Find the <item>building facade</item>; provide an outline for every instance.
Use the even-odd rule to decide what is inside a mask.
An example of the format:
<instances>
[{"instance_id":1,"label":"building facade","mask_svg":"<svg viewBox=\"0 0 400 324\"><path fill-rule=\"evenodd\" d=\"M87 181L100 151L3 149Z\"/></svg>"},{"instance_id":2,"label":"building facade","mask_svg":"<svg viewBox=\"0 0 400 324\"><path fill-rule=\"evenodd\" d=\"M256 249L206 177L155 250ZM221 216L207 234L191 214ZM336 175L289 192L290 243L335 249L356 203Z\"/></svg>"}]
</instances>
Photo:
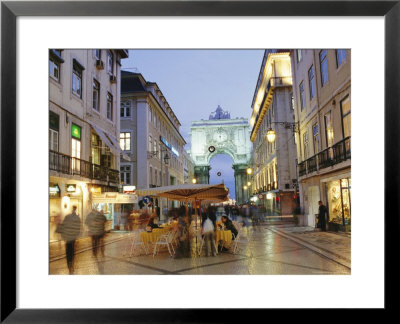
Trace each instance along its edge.
<instances>
[{"instance_id":1,"label":"building facade","mask_svg":"<svg viewBox=\"0 0 400 324\"><path fill-rule=\"evenodd\" d=\"M121 174L121 183L134 185L139 189L180 184L184 184L184 147L186 143L179 130L181 124L156 83L146 81L141 74L122 71L122 81L120 115L121 120L120 137L120 146L126 156L121 158L120 170ZM176 202L168 202L164 199L154 201L155 206L161 207L161 214L165 208L178 206Z\"/></svg>"},{"instance_id":2,"label":"building facade","mask_svg":"<svg viewBox=\"0 0 400 324\"><path fill-rule=\"evenodd\" d=\"M194 178L196 182L197 184L197 179L195 179L194 166L194 162L189 153L185 150L183 150L183 158L184 178L184 183L193 183Z\"/></svg>"},{"instance_id":3,"label":"building facade","mask_svg":"<svg viewBox=\"0 0 400 324\"><path fill-rule=\"evenodd\" d=\"M311 226L315 226L315 216L318 212L318 201L322 201L328 207L328 228L335 230L350 230L351 222L351 65L351 51L344 49L324 49L302 50L291 50L294 102L296 120L299 124L299 139L297 148L301 206L303 210L303 223Z\"/></svg>"},{"instance_id":4,"label":"building facade","mask_svg":"<svg viewBox=\"0 0 400 324\"><path fill-rule=\"evenodd\" d=\"M49 163L50 227L50 240L54 240L56 223L70 213L73 205L77 205L77 212L84 224L85 218L93 206L92 201L92 193L118 191L119 179L119 163L121 151L119 147L119 112L117 108L120 104L120 77L121 59L128 57L128 52L124 50L108 50L104 49L88 50L59 50L54 49L49 51ZM113 213L112 206L101 206L112 224Z\"/></svg>"},{"instance_id":5,"label":"building facade","mask_svg":"<svg viewBox=\"0 0 400 324\"><path fill-rule=\"evenodd\" d=\"M252 104L252 113L250 121L251 131L250 139L253 144L252 157L252 177L249 183L252 196L252 201L265 207L268 215L292 215L293 210L296 206L296 185L297 181L296 168L296 131L292 98L293 94L290 56L289 51L279 50L266 50L264 56ZM268 141L266 135L268 130L275 130L275 139L272 143Z\"/></svg>"}]
</instances>

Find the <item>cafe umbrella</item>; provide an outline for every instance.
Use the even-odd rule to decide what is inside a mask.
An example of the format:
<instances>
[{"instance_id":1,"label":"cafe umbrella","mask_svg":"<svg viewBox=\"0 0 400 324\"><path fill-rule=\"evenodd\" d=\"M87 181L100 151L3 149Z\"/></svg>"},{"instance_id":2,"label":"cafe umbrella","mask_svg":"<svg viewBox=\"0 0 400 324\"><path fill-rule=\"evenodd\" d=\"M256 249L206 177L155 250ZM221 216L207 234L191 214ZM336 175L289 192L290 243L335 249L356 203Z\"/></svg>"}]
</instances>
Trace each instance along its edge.
<instances>
[{"instance_id":1,"label":"cafe umbrella","mask_svg":"<svg viewBox=\"0 0 400 324\"><path fill-rule=\"evenodd\" d=\"M183 184L152 188L140 189L136 190L136 194L139 196L155 196L185 202L186 218L188 215L188 203L193 201L195 208L195 214L196 220L195 222L197 230L197 214L198 216L197 204L203 201L212 202L223 202L229 200L229 190L225 186L223 182L219 184ZM197 238L196 243L197 245Z\"/></svg>"}]
</instances>

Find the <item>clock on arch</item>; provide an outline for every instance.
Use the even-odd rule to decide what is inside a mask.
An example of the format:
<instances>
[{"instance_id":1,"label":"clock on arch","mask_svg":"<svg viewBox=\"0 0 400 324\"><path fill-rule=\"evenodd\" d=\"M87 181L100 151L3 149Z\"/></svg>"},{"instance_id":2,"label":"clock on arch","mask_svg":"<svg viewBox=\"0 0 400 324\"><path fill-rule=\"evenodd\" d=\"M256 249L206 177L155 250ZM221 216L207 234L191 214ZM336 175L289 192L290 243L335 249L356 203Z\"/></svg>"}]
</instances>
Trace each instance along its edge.
<instances>
[{"instance_id":1,"label":"clock on arch","mask_svg":"<svg viewBox=\"0 0 400 324\"><path fill-rule=\"evenodd\" d=\"M214 137L213 135L214 140L220 143L221 142L223 142L227 140L228 136L226 132L222 130L218 130L215 134L214 132Z\"/></svg>"}]
</instances>

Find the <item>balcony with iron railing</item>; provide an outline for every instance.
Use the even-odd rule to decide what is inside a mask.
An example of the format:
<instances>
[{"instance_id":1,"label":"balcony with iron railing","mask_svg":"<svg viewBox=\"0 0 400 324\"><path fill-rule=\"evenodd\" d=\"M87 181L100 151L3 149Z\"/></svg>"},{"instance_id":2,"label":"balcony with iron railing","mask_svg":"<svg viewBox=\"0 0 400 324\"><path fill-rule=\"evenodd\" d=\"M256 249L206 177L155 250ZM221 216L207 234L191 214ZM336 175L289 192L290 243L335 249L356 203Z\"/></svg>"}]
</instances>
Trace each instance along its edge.
<instances>
[{"instance_id":1,"label":"balcony with iron railing","mask_svg":"<svg viewBox=\"0 0 400 324\"><path fill-rule=\"evenodd\" d=\"M338 164L347 160L351 159L351 137L347 137L330 147L316 154L310 158L298 164L299 176L300 177L325 168Z\"/></svg>"},{"instance_id":2,"label":"balcony with iron railing","mask_svg":"<svg viewBox=\"0 0 400 324\"><path fill-rule=\"evenodd\" d=\"M85 178L103 181L107 181L115 183L119 183L119 171L112 169L108 167L99 165L54 151L50 150L49 153L49 169L53 171L59 172L65 174L74 175L78 175Z\"/></svg>"}]
</instances>

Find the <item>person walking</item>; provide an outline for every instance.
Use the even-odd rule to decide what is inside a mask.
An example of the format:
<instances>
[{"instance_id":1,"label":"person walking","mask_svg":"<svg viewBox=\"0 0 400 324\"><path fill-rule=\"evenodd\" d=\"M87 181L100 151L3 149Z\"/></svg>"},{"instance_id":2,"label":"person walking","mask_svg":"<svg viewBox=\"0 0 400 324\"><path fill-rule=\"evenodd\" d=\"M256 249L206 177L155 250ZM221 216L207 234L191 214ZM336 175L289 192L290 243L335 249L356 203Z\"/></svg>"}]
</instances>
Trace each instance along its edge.
<instances>
[{"instance_id":1,"label":"person walking","mask_svg":"<svg viewBox=\"0 0 400 324\"><path fill-rule=\"evenodd\" d=\"M216 252L217 250L215 244L216 217L215 214L212 210L208 210L207 212L202 215L203 216L202 225L202 233L204 236L204 241L206 248L206 256L212 256L210 255L217 256Z\"/></svg>"},{"instance_id":2,"label":"person walking","mask_svg":"<svg viewBox=\"0 0 400 324\"><path fill-rule=\"evenodd\" d=\"M63 240L65 240L67 265L69 270L70 275L74 273L74 267L75 245L75 240L79 237L81 230L81 222L80 218L76 213L77 206L74 205L72 208L72 213L67 215L59 226L57 232L61 234Z\"/></svg>"},{"instance_id":3,"label":"person walking","mask_svg":"<svg viewBox=\"0 0 400 324\"><path fill-rule=\"evenodd\" d=\"M92 248L93 256L97 257L97 252L100 247L102 256L104 258L104 251L105 247L103 243L105 232L105 224L107 220L102 210L101 213L94 208L89 214L86 219L85 224L88 226L92 241Z\"/></svg>"},{"instance_id":4,"label":"person walking","mask_svg":"<svg viewBox=\"0 0 400 324\"><path fill-rule=\"evenodd\" d=\"M321 231L326 231L326 220L325 215L327 214L327 210L326 206L323 205L322 201L319 201L319 211L318 218L321 229Z\"/></svg>"}]
</instances>

